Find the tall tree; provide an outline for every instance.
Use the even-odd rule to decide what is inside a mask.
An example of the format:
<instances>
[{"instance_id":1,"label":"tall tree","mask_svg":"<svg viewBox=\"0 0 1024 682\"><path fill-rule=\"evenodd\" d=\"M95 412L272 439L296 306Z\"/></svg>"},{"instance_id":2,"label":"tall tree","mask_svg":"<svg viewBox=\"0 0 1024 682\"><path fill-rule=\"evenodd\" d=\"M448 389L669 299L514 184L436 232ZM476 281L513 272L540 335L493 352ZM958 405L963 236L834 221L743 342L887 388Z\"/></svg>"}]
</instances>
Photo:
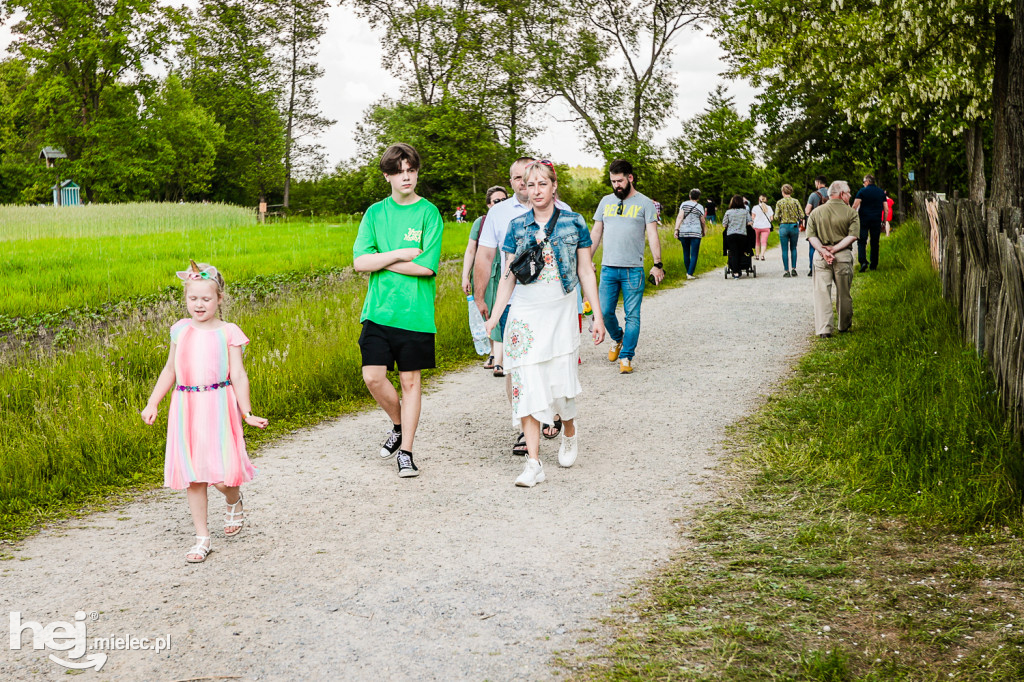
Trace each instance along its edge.
<instances>
[{"instance_id":1,"label":"tall tree","mask_svg":"<svg viewBox=\"0 0 1024 682\"><path fill-rule=\"evenodd\" d=\"M185 82L200 105L212 112L225 131L225 141L219 148L213 195L220 200L242 203L267 200L268 195L281 189L284 177L285 123L278 105L282 102L280 73L274 59L277 32L280 28L277 7L269 0L205 0L184 27L183 56Z\"/></svg>"},{"instance_id":2,"label":"tall tree","mask_svg":"<svg viewBox=\"0 0 1024 682\"><path fill-rule=\"evenodd\" d=\"M153 136L156 188L162 198L173 202L204 195L209 192L214 173L218 147L224 142L224 128L216 122L215 117L196 103L191 92L185 89L178 75L172 73L166 79L159 93L148 102L148 124Z\"/></svg>"},{"instance_id":3,"label":"tall tree","mask_svg":"<svg viewBox=\"0 0 1024 682\"><path fill-rule=\"evenodd\" d=\"M481 194L488 185L504 183L506 176L505 171L512 160L483 115L476 108L462 106L450 99L433 106L416 103L398 103L386 100L379 102L368 110L363 123L358 128L357 135L361 156L381 190L385 187L376 168L379 157L387 146L398 140L411 144L420 152L423 162L417 191L446 211Z\"/></svg>"},{"instance_id":4,"label":"tall tree","mask_svg":"<svg viewBox=\"0 0 1024 682\"><path fill-rule=\"evenodd\" d=\"M449 95L458 91L467 74L466 68L473 52L480 47L480 33L477 29L480 10L473 0L345 0L354 6L357 14L367 19L372 27L384 32L384 44L389 47L383 51L382 62L385 67L404 81L405 95L424 105L438 104Z\"/></svg>"},{"instance_id":5,"label":"tall tree","mask_svg":"<svg viewBox=\"0 0 1024 682\"><path fill-rule=\"evenodd\" d=\"M1005 200L1006 175L1001 155L1005 147L1005 86L1009 61L996 56L1008 53L1007 13L1011 0L895 0L883 3L815 3L798 5L782 0L747 0L732 5L722 17L718 33L729 54L733 74L751 78L755 85L766 89L796 89L812 93L860 123L878 122L898 129L913 127L949 138L963 134L966 163L972 171L972 194L984 192L982 145L985 128L991 128L994 138L992 197L999 203Z\"/></svg>"},{"instance_id":6,"label":"tall tree","mask_svg":"<svg viewBox=\"0 0 1024 682\"><path fill-rule=\"evenodd\" d=\"M575 114L575 120L590 142L590 147L608 159L621 155L642 159L652 155L651 134L661 126L670 109L675 94L669 64L676 38L687 28L698 29L718 13L719 0L562 0L539 11L531 5L520 5L528 46L526 53L536 62L535 87L550 97L563 100Z\"/></svg>"},{"instance_id":7,"label":"tall tree","mask_svg":"<svg viewBox=\"0 0 1024 682\"><path fill-rule=\"evenodd\" d=\"M279 42L283 60L282 74L286 80L282 89L285 98L283 108L285 119L284 175L283 206L289 208L292 177L295 170L304 167L311 171L321 171L323 163L322 148L314 139L316 135L335 123L321 115L317 94L317 82L324 74L317 60L319 43L326 30L325 25L328 4L326 0L281 0L281 26Z\"/></svg>"},{"instance_id":8,"label":"tall tree","mask_svg":"<svg viewBox=\"0 0 1024 682\"><path fill-rule=\"evenodd\" d=\"M46 142L64 149L73 167L79 170L85 196L92 199L92 186L98 177L94 156L105 154L111 139L103 134L113 128L103 116L126 114L125 102L143 96L152 88L152 78L146 75L145 66L148 61L162 58L162 47L166 42L166 29L154 0L7 0L7 10L21 14L21 20L13 26L14 40L12 47L22 54L37 74L39 85L37 112L44 122ZM115 102L121 96L128 98Z\"/></svg>"},{"instance_id":9,"label":"tall tree","mask_svg":"<svg viewBox=\"0 0 1024 682\"><path fill-rule=\"evenodd\" d=\"M706 108L699 114L684 122L682 135L669 141L669 153L675 165L694 171L704 195L726 203L729 196L735 193L747 194L757 190L757 171L753 151L753 145L756 133L754 123L737 112L733 98L727 95L720 84L709 96Z\"/></svg>"},{"instance_id":10,"label":"tall tree","mask_svg":"<svg viewBox=\"0 0 1024 682\"><path fill-rule=\"evenodd\" d=\"M37 81L26 60L16 57L0 60L0 204L19 202L23 197L22 192L33 184L39 151L42 146L41 130L34 112ZM39 188L33 188L30 193L34 199L39 193ZM50 177L44 174L41 185Z\"/></svg>"}]
</instances>

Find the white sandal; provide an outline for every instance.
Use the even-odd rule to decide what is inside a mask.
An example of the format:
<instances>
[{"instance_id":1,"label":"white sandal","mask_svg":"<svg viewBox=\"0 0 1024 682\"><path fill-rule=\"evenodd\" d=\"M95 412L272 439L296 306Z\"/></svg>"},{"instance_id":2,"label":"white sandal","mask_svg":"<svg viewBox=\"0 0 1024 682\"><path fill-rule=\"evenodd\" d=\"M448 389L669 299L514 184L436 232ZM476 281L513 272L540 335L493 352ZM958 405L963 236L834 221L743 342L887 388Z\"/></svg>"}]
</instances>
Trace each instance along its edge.
<instances>
[{"instance_id":1,"label":"white sandal","mask_svg":"<svg viewBox=\"0 0 1024 682\"><path fill-rule=\"evenodd\" d=\"M197 544L189 550L186 555L186 562L191 563L200 563L204 562L207 556L212 550L212 539L209 535L205 537L196 535ZM198 559L191 558L193 554L202 557ZM209 545L206 545L207 541L209 541Z\"/></svg>"},{"instance_id":2,"label":"white sandal","mask_svg":"<svg viewBox=\"0 0 1024 682\"><path fill-rule=\"evenodd\" d=\"M227 504L228 509L225 514L224 527L225 536L232 537L239 534L245 526L245 511L235 511L236 507L242 503L243 499L241 491L239 489L239 496L237 502L232 504ZM238 527L234 532L227 532L229 527Z\"/></svg>"}]
</instances>

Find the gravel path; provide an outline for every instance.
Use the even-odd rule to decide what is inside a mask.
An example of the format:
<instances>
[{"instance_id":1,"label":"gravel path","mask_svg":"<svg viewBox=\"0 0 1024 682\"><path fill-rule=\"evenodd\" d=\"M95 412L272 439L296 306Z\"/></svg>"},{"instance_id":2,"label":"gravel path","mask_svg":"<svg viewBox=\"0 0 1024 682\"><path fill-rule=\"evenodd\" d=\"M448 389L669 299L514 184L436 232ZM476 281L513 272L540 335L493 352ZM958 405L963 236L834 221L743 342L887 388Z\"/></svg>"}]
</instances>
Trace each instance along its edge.
<instances>
[{"instance_id":1,"label":"gravel path","mask_svg":"<svg viewBox=\"0 0 1024 682\"><path fill-rule=\"evenodd\" d=\"M170 651L111 651L102 671L85 674L111 680L177 680L224 675L250 680L344 679L349 680L481 680L546 679L558 675L551 658L589 637L637 580L668 559L681 542L676 521L716 493L714 472L725 427L750 412L809 344L813 318L804 241L800 241L800 278L783 278L779 250L771 250L756 279L725 281L720 270L646 300L635 374L622 377L606 358L609 345L583 347L580 459L571 470L557 467L557 440L541 445L549 480L530 490L512 486L523 462L509 453L513 435L502 382L476 366L438 381L425 397L417 447L418 480L399 480L393 459L382 463L376 453L387 424L380 410L353 415L296 433L259 453L257 479L245 489L251 522L240 537L228 541L214 526L214 550L204 565L186 565L183 556L194 535L183 493L162 490L124 507L46 530L15 547L15 560L0 563L0 612L20 611L22 621L70 621L82 610L88 636L172 637ZM32 649L29 631L21 651L0 645L0 679L64 679L64 668L46 659L50 652L68 661L74 652ZM222 497L211 492L211 518L221 519Z\"/></svg>"}]
</instances>

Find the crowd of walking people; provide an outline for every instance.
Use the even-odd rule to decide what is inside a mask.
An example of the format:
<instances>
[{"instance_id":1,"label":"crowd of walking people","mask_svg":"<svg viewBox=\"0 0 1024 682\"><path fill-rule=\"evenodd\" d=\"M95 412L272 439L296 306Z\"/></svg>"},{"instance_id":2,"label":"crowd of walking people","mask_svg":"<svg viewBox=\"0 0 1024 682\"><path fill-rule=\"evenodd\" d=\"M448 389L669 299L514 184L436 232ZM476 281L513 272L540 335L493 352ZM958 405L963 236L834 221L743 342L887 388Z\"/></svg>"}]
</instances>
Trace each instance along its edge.
<instances>
[{"instance_id":1,"label":"crowd of walking people","mask_svg":"<svg viewBox=\"0 0 1024 682\"><path fill-rule=\"evenodd\" d=\"M561 438L557 464L571 468L580 451L576 399L582 390L578 377L583 310L596 310L590 330L595 345L609 337L611 345L606 357L624 375L632 374L638 350L645 285L659 285L665 276L658 230L662 205L637 190L635 170L629 160L617 159L608 166L608 179L612 192L601 198L589 229L586 220L558 197L558 175L551 162L522 156L509 167L510 192L500 185L486 190L486 212L474 222L463 258L461 288L479 309L491 346L484 367L503 379L516 433L511 453L525 457L524 469L514 483L529 488L547 479L540 457L541 438ZM877 268L880 230L891 220L891 202L868 174L852 205L849 184L819 177L804 206L795 198L793 185L784 184L774 208L763 193L754 205L739 193L730 197L722 221L723 248L728 257L726 274L734 279L756 273L754 261L765 261L770 232L779 227L784 278L797 277L799 235L806 232L808 244L808 275L814 277L815 333L822 337L849 330L851 319L852 243L858 243L862 271ZM424 208L412 224L377 225L366 212L355 252L358 270L364 260L371 275L364 313L364 372L368 387L394 422L380 449L382 458L397 454L400 477L417 476L411 448L419 409L419 371L433 366L432 340L409 335L428 331L406 328L377 310L382 298L375 293L384 280L426 278L432 292L434 267L413 270L404 263L421 259L426 236L436 222L435 211ZM716 220L716 204L694 188L678 208L673 232L681 246L687 279L696 279L701 243ZM414 193L420 158L411 147L396 144L385 153L380 169L393 188L393 195L379 204L432 207ZM378 381L397 364L403 391L401 400ZM382 230L415 242L410 248L397 248L382 235L370 237L371 230ZM602 247L599 279L591 255ZM644 257L649 247L654 266L644 273ZM832 289L835 293L838 325L833 326ZM390 327L385 317L399 327L381 332L378 327ZM372 253L359 251L364 238ZM621 297L622 319L616 311Z\"/></svg>"},{"instance_id":2,"label":"crowd of walking people","mask_svg":"<svg viewBox=\"0 0 1024 682\"><path fill-rule=\"evenodd\" d=\"M661 205L637 190L635 170L629 160L617 159L607 169L612 192L601 198L589 229L585 218L559 198L557 173L552 162L522 156L509 167L510 192L500 185L486 190L486 212L473 223L463 260L461 289L476 305L491 343L485 368L503 379L516 432L512 453L524 457L524 467L514 485L528 488L547 480L540 454L541 438L561 438L557 459L559 467L571 468L582 450L578 414L580 349L584 311L595 311L589 333L595 346L610 337L607 358L621 375L632 375L638 351L645 285L658 286L666 275L659 236ZM382 459L396 458L399 478L419 476L412 450L421 412L421 371L435 367L435 297L444 223L436 206L416 193L421 161L416 149L401 143L387 148L378 165L392 192L364 213L353 247L353 268L368 275L367 292L360 315L362 376L369 392L391 421L378 453ZM240 328L219 318L225 281L213 265L193 262L177 275L184 285L188 316L171 327L169 357L141 417L152 425L163 397L172 392L166 449L165 486L186 490L196 530L196 543L185 556L188 562L203 562L212 547L206 512L208 486L214 486L226 497L225 537L237 535L246 526L241 487L256 474L247 454L241 424L264 428L268 420L253 415L241 351L249 341ZM727 276L738 279L766 257L768 234L779 224L784 278L796 277L799 233L807 233L816 335L825 338L851 330L852 315L853 244L857 244L861 272L878 268L881 230L889 232L893 203L868 174L854 197L848 182L820 177L802 209L790 184L781 186L782 198L772 207L763 193L754 206L740 194L732 195L722 218L723 248L728 256ZM701 204L702 191L693 188L678 209L673 233L681 245L687 280L696 278L701 244L717 217L714 200ZM599 278L592 255L602 246ZM654 265L645 273L644 260L648 247ZM397 368L399 389L387 377ZM616 310L621 296L622 320Z\"/></svg>"}]
</instances>

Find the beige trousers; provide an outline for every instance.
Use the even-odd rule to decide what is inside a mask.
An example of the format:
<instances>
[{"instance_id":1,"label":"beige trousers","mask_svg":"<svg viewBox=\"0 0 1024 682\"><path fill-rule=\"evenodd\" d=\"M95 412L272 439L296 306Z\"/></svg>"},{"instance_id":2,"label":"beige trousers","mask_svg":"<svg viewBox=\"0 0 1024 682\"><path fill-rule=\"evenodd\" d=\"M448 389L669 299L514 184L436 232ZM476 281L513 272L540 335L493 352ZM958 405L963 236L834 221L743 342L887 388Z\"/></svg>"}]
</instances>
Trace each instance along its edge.
<instances>
[{"instance_id":1,"label":"beige trousers","mask_svg":"<svg viewBox=\"0 0 1024 682\"><path fill-rule=\"evenodd\" d=\"M833 313L831 293L834 284L836 291L836 309L838 316L838 331L847 331L850 327L853 315L852 298L850 293L853 276L853 251L848 248L835 254L835 260L830 266L817 251L814 256L813 295L816 334L833 334Z\"/></svg>"}]
</instances>

